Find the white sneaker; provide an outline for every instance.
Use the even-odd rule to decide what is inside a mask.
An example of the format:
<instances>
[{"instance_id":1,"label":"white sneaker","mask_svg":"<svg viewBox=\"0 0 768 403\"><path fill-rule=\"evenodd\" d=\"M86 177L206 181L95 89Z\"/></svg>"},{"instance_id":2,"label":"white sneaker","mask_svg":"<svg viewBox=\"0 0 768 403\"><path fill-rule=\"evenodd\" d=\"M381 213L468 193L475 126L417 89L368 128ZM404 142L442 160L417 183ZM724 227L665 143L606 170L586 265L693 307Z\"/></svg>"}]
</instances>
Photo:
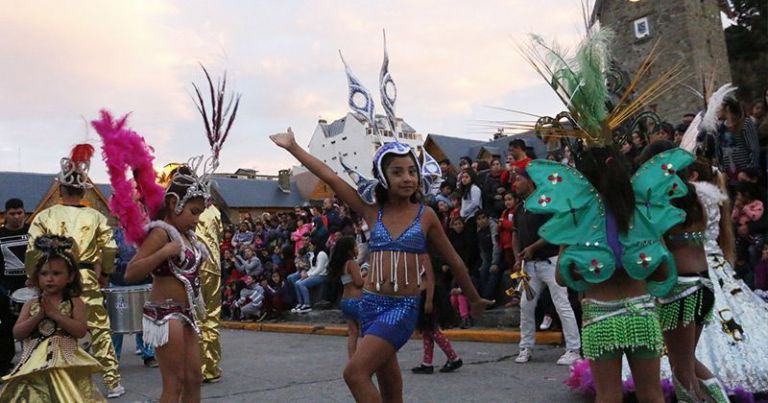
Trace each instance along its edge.
<instances>
[{"instance_id":1,"label":"white sneaker","mask_svg":"<svg viewBox=\"0 0 768 403\"><path fill-rule=\"evenodd\" d=\"M552 316L546 315L543 318L542 322L539 327L540 330L547 330L551 327L553 320Z\"/></svg>"},{"instance_id":2,"label":"white sneaker","mask_svg":"<svg viewBox=\"0 0 768 403\"><path fill-rule=\"evenodd\" d=\"M297 311L300 313L307 313L312 311L312 308L308 305L304 305Z\"/></svg>"},{"instance_id":3,"label":"white sneaker","mask_svg":"<svg viewBox=\"0 0 768 403\"><path fill-rule=\"evenodd\" d=\"M119 397L125 394L126 392L125 388L120 384L119 384L113 388L108 390L107 394L107 398L111 399Z\"/></svg>"},{"instance_id":4,"label":"white sneaker","mask_svg":"<svg viewBox=\"0 0 768 403\"><path fill-rule=\"evenodd\" d=\"M515 360L516 363L526 363L531 359L532 355L530 349L526 348L521 348L518 356Z\"/></svg>"},{"instance_id":5,"label":"white sneaker","mask_svg":"<svg viewBox=\"0 0 768 403\"><path fill-rule=\"evenodd\" d=\"M560 365L569 366L579 359L581 359L581 357L578 351L571 351L567 350L557 361L557 365Z\"/></svg>"},{"instance_id":6,"label":"white sneaker","mask_svg":"<svg viewBox=\"0 0 768 403\"><path fill-rule=\"evenodd\" d=\"M135 351L135 355L142 355L143 353L142 349L137 348Z\"/></svg>"}]
</instances>

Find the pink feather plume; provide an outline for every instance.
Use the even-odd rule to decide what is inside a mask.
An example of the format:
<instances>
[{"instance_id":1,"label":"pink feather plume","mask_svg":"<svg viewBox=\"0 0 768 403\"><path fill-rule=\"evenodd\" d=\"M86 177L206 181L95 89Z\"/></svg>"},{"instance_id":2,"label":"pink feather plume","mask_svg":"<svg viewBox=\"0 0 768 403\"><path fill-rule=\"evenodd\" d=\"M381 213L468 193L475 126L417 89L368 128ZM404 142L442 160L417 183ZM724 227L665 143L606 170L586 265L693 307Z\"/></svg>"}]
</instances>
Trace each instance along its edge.
<instances>
[{"instance_id":1,"label":"pink feather plume","mask_svg":"<svg viewBox=\"0 0 768 403\"><path fill-rule=\"evenodd\" d=\"M101 119L92 121L91 124L103 140L102 150L104 159L107 166L113 191L113 196L110 202L110 210L118 219L121 226L125 231L126 240L135 245L141 244L146 235L145 226L158 212L164 202L164 189L155 182L156 174L152 162L154 158L151 149L139 134L127 128L127 115L115 120L107 110L100 110ZM129 169L132 173L133 180L127 178L126 173Z\"/></svg>"}]
</instances>

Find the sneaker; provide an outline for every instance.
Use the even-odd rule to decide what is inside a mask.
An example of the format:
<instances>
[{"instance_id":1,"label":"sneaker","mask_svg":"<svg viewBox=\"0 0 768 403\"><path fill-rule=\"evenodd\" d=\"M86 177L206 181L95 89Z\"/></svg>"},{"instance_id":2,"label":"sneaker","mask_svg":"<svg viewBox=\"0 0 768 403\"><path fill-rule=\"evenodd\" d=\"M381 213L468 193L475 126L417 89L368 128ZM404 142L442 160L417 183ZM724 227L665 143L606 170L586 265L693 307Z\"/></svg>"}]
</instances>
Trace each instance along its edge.
<instances>
[{"instance_id":1,"label":"sneaker","mask_svg":"<svg viewBox=\"0 0 768 403\"><path fill-rule=\"evenodd\" d=\"M553 320L552 316L546 315L543 318L542 322L539 327L540 330L549 330L552 324Z\"/></svg>"},{"instance_id":2,"label":"sneaker","mask_svg":"<svg viewBox=\"0 0 768 403\"><path fill-rule=\"evenodd\" d=\"M312 308L308 305L304 305L297 311L300 313L307 313L312 311Z\"/></svg>"},{"instance_id":3,"label":"sneaker","mask_svg":"<svg viewBox=\"0 0 768 403\"><path fill-rule=\"evenodd\" d=\"M120 384L117 384L114 388L108 389L107 394L107 398L110 399L119 397L125 394L126 392L125 388Z\"/></svg>"},{"instance_id":4,"label":"sneaker","mask_svg":"<svg viewBox=\"0 0 768 403\"><path fill-rule=\"evenodd\" d=\"M411 371L415 374L433 374L435 368L431 365L427 366L428 365L421 364L420 366L412 368Z\"/></svg>"},{"instance_id":5,"label":"sneaker","mask_svg":"<svg viewBox=\"0 0 768 403\"><path fill-rule=\"evenodd\" d=\"M152 357L144 360L144 366L150 368L155 368L159 367L159 364L156 358Z\"/></svg>"},{"instance_id":6,"label":"sneaker","mask_svg":"<svg viewBox=\"0 0 768 403\"><path fill-rule=\"evenodd\" d=\"M290 312L294 313L298 313L299 312L301 307L303 306L301 305L297 305L297 306L291 309Z\"/></svg>"},{"instance_id":7,"label":"sneaker","mask_svg":"<svg viewBox=\"0 0 768 403\"><path fill-rule=\"evenodd\" d=\"M463 365L463 362L460 358L454 361L447 361L446 363L440 370L441 373L447 373L452 372L458 369Z\"/></svg>"},{"instance_id":8,"label":"sneaker","mask_svg":"<svg viewBox=\"0 0 768 403\"><path fill-rule=\"evenodd\" d=\"M463 329L467 329L471 327L472 326L471 321L471 319L467 317L467 318L462 319L461 322L460 328Z\"/></svg>"},{"instance_id":9,"label":"sneaker","mask_svg":"<svg viewBox=\"0 0 768 403\"><path fill-rule=\"evenodd\" d=\"M557 365L560 365L569 366L579 359L581 359L581 357L578 351L566 351L557 361Z\"/></svg>"},{"instance_id":10,"label":"sneaker","mask_svg":"<svg viewBox=\"0 0 768 403\"><path fill-rule=\"evenodd\" d=\"M135 351L135 355L142 355L143 353L142 349L138 348Z\"/></svg>"},{"instance_id":11,"label":"sneaker","mask_svg":"<svg viewBox=\"0 0 768 403\"><path fill-rule=\"evenodd\" d=\"M516 363L526 363L531 359L532 355L530 349L526 348L521 348L517 358L515 360Z\"/></svg>"},{"instance_id":12,"label":"sneaker","mask_svg":"<svg viewBox=\"0 0 768 403\"><path fill-rule=\"evenodd\" d=\"M267 313L265 312L263 312L258 316L257 321L257 322L261 322L267 317Z\"/></svg>"}]
</instances>

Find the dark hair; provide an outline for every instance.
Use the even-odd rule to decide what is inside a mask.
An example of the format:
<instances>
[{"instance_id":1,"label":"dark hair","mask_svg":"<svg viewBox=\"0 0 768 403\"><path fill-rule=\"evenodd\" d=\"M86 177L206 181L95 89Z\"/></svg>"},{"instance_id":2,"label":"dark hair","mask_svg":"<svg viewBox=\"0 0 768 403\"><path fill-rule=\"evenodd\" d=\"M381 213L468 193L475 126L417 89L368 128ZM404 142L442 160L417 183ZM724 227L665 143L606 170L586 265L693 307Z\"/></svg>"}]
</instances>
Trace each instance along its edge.
<instances>
[{"instance_id":1,"label":"dark hair","mask_svg":"<svg viewBox=\"0 0 768 403\"><path fill-rule=\"evenodd\" d=\"M35 264L33 272L30 278L30 281L33 286L40 289L39 280L39 274L43 267L51 261L58 259L64 261L68 269L68 274L73 274L73 280L67 284L64 290L64 295L66 299L70 298L79 297L83 292L81 276L79 270L79 265L75 257L70 252L56 251L58 252L45 253L39 258Z\"/></svg>"},{"instance_id":2,"label":"dark hair","mask_svg":"<svg viewBox=\"0 0 768 403\"><path fill-rule=\"evenodd\" d=\"M444 164L451 165L451 163L450 159L446 158L439 160L439 164Z\"/></svg>"},{"instance_id":3,"label":"dark hair","mask_svg":"<svg viewBox=\"0 0 768 403\"><path fill-rule=\"evenodd\" d=\"M354 237L350 236L341 236L335 243L332 250L328 266L328 270L327 274L330 281L335 282L339 280L343 273L346 262L354 258L353 253L356 246L356 241Z\"/></svg>"},{"instance_id":4,"label":"dark hair","mask_svg":"<svg viewBox=\"0 0 768 403\"><path fill-rule=\"evenodd\" d=\"M702 205L699 200L693 185L688 182L689 172L688 168L677 170L677 175L684 181L687 188L687 192L684 196L671 200L672 205L685 211L686 214L684 222L680 225L687 227L695 223L699 223L706 220L706 214ZM647 161L657 154L678 147L673 143L666 140L661 140L650 145L638 156L638 162L641 164Z\"/></svg>"},{"instance_id":5,"label":"dark hair","mask_svg":"<svg viewBox=\"0 0 768 403\"><path fill-rule=\"evenodd\" d=\"M751 179L759 180L761 177L761 172L758 168L752 167L745 167L738 172L743 173Z\"/></svg>"},{"instance_id":6,"label":"dark hair","mask_svg":"<svg viewBox=\"0 0 768 403\"><path fill-rule=\"evenodd\" d=\"M514 139L509 142L508 147L509 148L519 148L525 150L526 146L526 144L524 140L520 139Z\"/></svg>"},{"instance_id":7,"label":"dark hair","mask_svg":"<svg viewBox=\"0 0 768 403\"><path fill-rule=\"evenodd\" d=\"M620 232L627 233L633 216L635 205L635 200L626 161L621 153L613 146L596 147L586 148L575 162L576 167L590 182L600 194L608 210L613 214Z\"/></svg>"},{"instance_id":8,"label":"dark hair","mask_svg":"<svg viewBox=\"0 0 768 403\"><path fill-rule=\"evenodd\" d=\"M480 218L478 217L481 216L488 218L490 217L488 213L485 210L481 209L479 210L477 210L474 217L476 218Z\"/></svg>"},{"instance_id":9,"label":"dark hair","mask_svg":"<svg viewBox=\"0 0 768 403\"><path fill-rule=\"evenodd\" d=\"M673 125L667 122L662 122L660 126L660 131L667 133L666 138L668 140L670 140L672 135L674 134L675 130Z\"/></svg>"},{"instance_id":10,"label":"dark hair","mask_svg":"<svg viewBox=\"0 0 768 403\"><path fill-rule=\"evenodd\" d=\"M74 197L78 197L80 198L84 197L85 193L85 189L83 188L72 186L61 184L60 189L64 196Z\"/></svg>"},{"instance_id":11,"label":"dark hair","mask_svg":"<svg viewBox=\"0 0 768 403\"><path fill-rule=\"evenodd\" d=\"M463 174L469 175L471 182L469 186L462 184L461 187L461 194L460 192L462 198L467 198L471 194L471 190L472 184L479 187L478 183L479 183L477 175L475 171L471 168L467 168Z\"/></svg>"},{"instance_id":12,"label":"dark hair","mask_svg":"<svg viewBox=\"0 0 768 403\"><path fill-rule=\"evenodd\" d=\"M404 157L407 156L413 161L418 170L419 164L412 152L405 155L386 154L383 158L381 164L381 170L382 168L381 176L386 177L386 170L394 158ZM389 194L387 189L381 184L377 184L374 190L376 200L378 205L383 206L389 202ZM411 194L410 201L413 203L417 203L421 200L423 196L421 192L421 172L417 172L418 178L416 190L412 196ZM378 167L374 165L372 172L374 177L378 177Z\"/></svg>"},{"instance_id":13,"label":"dark hair","mask_svg":"<svg viewBox=\"0 0 768 403\"><path fill-rule=\"evenodd\" d=\"M17 198L11 198L6 201L5 206L5 211L7 212L8 210L15 209L20 209L18 208L24 209L23 202L21 199Z\"/></svg>"},{"instance_id":14,"label":"dark hair","mask_svg":"<svg viewBox=\"0 0 768 403\"><path fill-rule=\"evenodd\" d=\"M735 185L735 192L740 193L746 196L751 200L762 200L762 193L759 188L757 184L749 182L737 182Z\"/></svg>"},{"instance_id":15,"label":"dark hair","mask_svg":"<svg viewBox=\"0 0 768 403\"><path fill-rule=\"evenodd\" d=\"M737 117L738 121L737 126L734 131L734 134L737 134L741 132L742 126L744 120L745 114L743 107L737 99L731 97L727 97L723 102L722 106L724 110L729 112Z\"/></svg>"},{"instance_id":16,"label":"dark hair","mask_svg":"<svg viewBox=\"0 0 768 403\"><path fill-rule=\"evenodd\" d=\"M698 175L698 181L707 182L712 182L715 177L712 167L711 161L703 157L699 156L694 162L690 167L689 165L688 171L696 172Z\"/></svg>"},{"instance_id":17,"label":"dark hair","mask_svg":"<svg viewBox=\"0 0 768 403\"><path fill-rule=\"evenodd\" d=\"M477 163L477 170L480 171L484 171L490 169L490 164L488 161L482 160L478 160Z\"/></svg>"},{"instance_id":18,"label":"dark hair","mask_svg":"<svg viewBox=\"0 0 768 403\"><path fill-rule=\"evenodd\" d=\"M441 190L445 188L449 188L453 189L453 187L454 187L452 183L447 181L445 181L440 184L440 188Z\"/></svg>"},{"instance_id":19,"label":"dark hair","mask_svg":"<svg viewBox=\"0 0 768 403\"><path fill-rule=\"evenodd\" d=\"M171 211L170 208L170 201L176 199L177 203L181 202L181 198L186 194L188 188L193 185L193 181L185 176L191 176L193 174L189 167L185 166L179 166L172 171L170 175L172 179L166 191L163 205L158 211L156 219L161 220L165 219ZM178 200L171 193L178 195ZM196 198L188 199L189 202ZM179 175L186 175L178 177L177 176Z\"/></svg>"}]
</instances>

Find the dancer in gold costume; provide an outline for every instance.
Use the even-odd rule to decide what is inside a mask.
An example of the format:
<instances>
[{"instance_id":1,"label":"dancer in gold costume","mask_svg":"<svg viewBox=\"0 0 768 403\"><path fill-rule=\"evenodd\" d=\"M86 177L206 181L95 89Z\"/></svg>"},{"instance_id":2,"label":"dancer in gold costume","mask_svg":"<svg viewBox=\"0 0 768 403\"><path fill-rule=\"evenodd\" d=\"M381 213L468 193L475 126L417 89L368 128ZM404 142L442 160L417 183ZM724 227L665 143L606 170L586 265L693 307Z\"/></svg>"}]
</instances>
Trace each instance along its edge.
<instances>
[{"instance_id":1,"label":"dancer in gold costume","mask_svg":"<svg viewBox=\"0 0 768 403\"><path fill-rule=\"evenodd\" d=\"M215 383L219 381L221 377L220 361L221 357L220 335L219 331L221 307L221 267L219 246L221 239L222 229L221 213L215 205L210 204L205 211L201 214L195 231L200 240L208 249L208 258L203 262L200 273L202 292L206 307L206 315L201 322L201 352L202 370L204 382Z\"/></svg>"},{"instance_id":2,"label":"dancer in gold costume","mask_svg":"<svg viewBox=\"0 0 768 403\"><path fill-rule=\"evenodd\" d=\"M82 287L76 259L71 253L74 243L71 238L42 236L37 239L35 246L40 253L40 259L33 264L34 268L30 279L35 288L39 290L40 296L25 303L13 329L14 337L23 341L23 350L19 362L9 375L2 379L6 386L0 394L0 402L88 402L105 401L91 378L92 374L101 370L100 363L78 346L77 339L87 334L86 315L86 306L79 297Z\"/></svg>"},{"instance_id":3,"label":"dancer in gold costume","mask_svg":"<svg viewBox=\"0 0 768 403\"><path fill-rule=\"evenodd\" d=\"M33 247L37 238L44 235L56 235L74 238L76 257L79 261L83 288L81 298L87 307L87 323L91 338L90 352L103 368L103 381L107 389L109 398L119 397L125 393L125 389L120 383L118 364L110 335L110 324L101 291L101 284L112 271L116 254L116 246L106 217L95 209L83 205L82 201L86 190L93 186L88 182L88 171L94 148L87 144L81 144L74 147L70 157L61 159L61 171L58 177L61 202L42 211L33 219L29 231L27 255L25 260L28 277L32 273L39 254Z\"/></svg>"}]
</instances>

